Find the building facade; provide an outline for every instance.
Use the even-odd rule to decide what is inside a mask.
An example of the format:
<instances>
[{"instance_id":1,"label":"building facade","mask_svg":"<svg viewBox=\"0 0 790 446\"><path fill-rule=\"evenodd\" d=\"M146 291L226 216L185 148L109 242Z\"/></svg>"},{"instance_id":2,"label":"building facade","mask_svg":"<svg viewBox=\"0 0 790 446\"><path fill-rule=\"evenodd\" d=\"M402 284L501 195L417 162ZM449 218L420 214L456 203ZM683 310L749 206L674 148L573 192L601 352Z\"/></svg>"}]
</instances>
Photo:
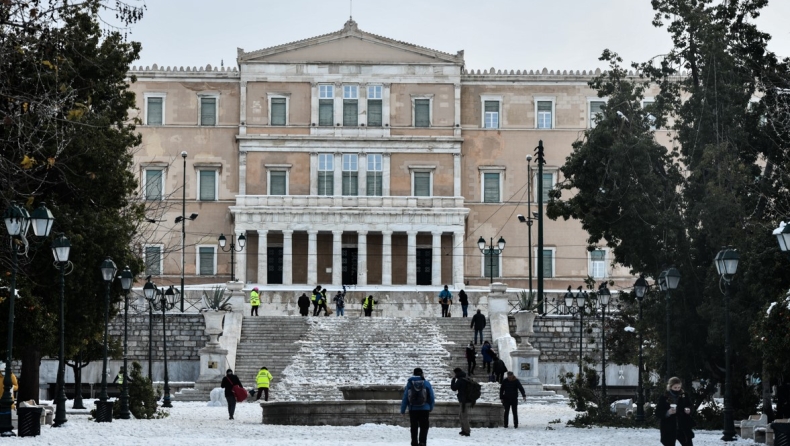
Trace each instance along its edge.
<instances>
[{"instance_id":1,"label":"building facade","mask_svg":"<svg viewBox=\"0 0 790 446\"><path fill-rule=\"evenodd\" d=\"M148 272L162 282L175 282L182 273L188 284L214 283L236 278L257 286L304 285L307 290L318 284L331 285L436 287L446 284L459 288L501 281L518 288L527 288L530 256L535 278L538 255L543 255L546 290L582 285L588 276L630 287L633 278L613 264L605 246L589 252L585 233L577 221L544 221L544 251L537 253L535 224L530 247L527 227L516 218L536 211L537 181L544 183L544 194L561 179L559 169L603 102L586 84L596 72L466 70L462 52L450 54L382 37L360 30L352 19L338 32L251 52L238 49L237 67L135 67L131 70L143 143L134 157L149 222L139 248ZM547 151L542 179L526 158L541 139ZM479 250L480 237L489 245L505 238L505 250ZM216 242L221 233L234 245L234 252L226 252ZM199 214L186 220L183 241L181 215Z\"/></svg>"}]
</instances>

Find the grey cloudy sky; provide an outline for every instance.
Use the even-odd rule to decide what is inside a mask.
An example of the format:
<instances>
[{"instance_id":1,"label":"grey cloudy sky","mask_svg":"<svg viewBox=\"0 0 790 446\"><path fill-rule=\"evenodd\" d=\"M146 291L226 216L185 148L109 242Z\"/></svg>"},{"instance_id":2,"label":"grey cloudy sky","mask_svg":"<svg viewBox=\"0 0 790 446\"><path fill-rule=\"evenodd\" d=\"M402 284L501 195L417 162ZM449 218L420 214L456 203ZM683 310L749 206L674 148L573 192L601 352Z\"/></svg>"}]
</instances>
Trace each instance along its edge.
<instances>
[{"instance_id":1,"label":"grey cloudy sky","mask_svg":"<svg viewBox=\"0 0 790 446\"><path fill-rule=\"evenodd\" d=\"M605 68L597 58L605 47L618 52L626 62L643 61L667 51L671 43L665 29L656 29L651 24L653 12L648 0L353 0L353 18L364 31L450 53L465 49L466 67L472 69L582 69ZM218 65L222 59L226 66L235 66L236 47L251 51L333 32L342 28L349 15L349 0L145 0L147 7L144 19L133 27L131 38L143 44L141 58L135 65L193 66ZM772 0L758 21L760 28L773 36L770 49L783 57L790 56L790 28L786 25L790 14L790 0Z\"/></svg>"}]
</instances>

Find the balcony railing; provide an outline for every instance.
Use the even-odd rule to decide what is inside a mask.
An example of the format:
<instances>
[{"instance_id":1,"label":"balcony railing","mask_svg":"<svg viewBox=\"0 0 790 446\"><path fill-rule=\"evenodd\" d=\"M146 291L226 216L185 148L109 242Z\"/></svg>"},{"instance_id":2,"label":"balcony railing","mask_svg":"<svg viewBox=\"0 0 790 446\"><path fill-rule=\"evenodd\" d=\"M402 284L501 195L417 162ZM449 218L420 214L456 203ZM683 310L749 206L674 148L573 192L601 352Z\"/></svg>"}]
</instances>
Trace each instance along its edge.
<instances>
[{"instance_id":1,"label":"balcony railing","mask_svg":"<svg viewBox=\"0 0 790 446\"><path fill-rule=\"evenodd\" d=\"M394 208L464 208L464 197L424 197L402 196L323 196L301 195L275 196L263 195L243 195L236 198L236 206L251 207L296 207L300 208L309 207Z\"/></svg>"}]
</instances>

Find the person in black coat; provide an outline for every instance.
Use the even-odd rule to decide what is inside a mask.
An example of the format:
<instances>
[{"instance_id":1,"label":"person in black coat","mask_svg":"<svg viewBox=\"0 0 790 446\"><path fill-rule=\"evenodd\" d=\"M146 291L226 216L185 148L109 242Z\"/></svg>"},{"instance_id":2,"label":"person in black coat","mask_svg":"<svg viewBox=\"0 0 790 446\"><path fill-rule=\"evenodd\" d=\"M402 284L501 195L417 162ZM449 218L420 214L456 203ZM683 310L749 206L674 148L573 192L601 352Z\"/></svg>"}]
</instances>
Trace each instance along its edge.
<instances>
[{"instance_id":1,"label":"person in black coat","mask_svg":"<svg viewBox=\"0 0 790 446\"><path fill-rule=\"evenodd\" d=\"M667 390L659 399L656 406L656 415L660 420L660 440L663 446L675 446L677 441L682 446L693 446L693 442L694 434L692 429L695 423L691 417L692 407L691 400L682 389L682 380L677 377L671 377L667 386Z\"/></svg>"},{"instance_id":2,"label":"person in black coat","mask_svg":"<svg viewBox=\"0 0 790 446\"><path fill-rule=\"evenodd\" d=\"M297 304L299 308L300 315L305 317L308 316L309 308L311 304L310 298L304 293L298 298Z\"/></svg>"},{"instance_id":3,"label":"person in black coat","mask_svg":"<svg viewBox=\"0 0 790 446\"><path fill-rule=\"evenodd\" d=\"M233 391L233 387L236 385L243 387L237 375L233 374L232 369L227 369L226 376L222 378L221 386L224 390L224 394L228 405L229 419L233 421L236 404L236 397Z\"/></svg>"},{"instance_id":4,"label":"person in black coat","mask_svg":"<svg viewBox=\"0 0 790 446\"><path fill-rule=\"evenodd\" d=\"M470 327L474 329L474 342L477 343L478 333L480 338L480 344L484 343L483 335L483 331L486 325L486 320L485 316L481 314L481 310L478 309L475 315L472 317Z\"/></svg>"},{"instance_id":5,"label":"person in black coat","mask_svg":"<svg viewBox=\"0 0 790 446\"><path fill-rule=\"evenodd\" d=\"M454 371L455 376L451 379L451 390L456 391L459 404L459 419L461 426L461 431L458 433L463 436L470 436L471 428L470 430L469 413L472 405L466 401L467 382L460 378L465 378L466 374L459 368L455 368Z\"/></svg>"},{"instance_id":6,"label":"person in black coat","mask_svg":"<svg viewBox=\"0 0 790 446\"><path fill-rule=\"evenodd\" d=\"M476 349L471 341L467 347L466 346L465 354L468 366L467 373L469 375L474 375L474 371L476 367Z\"/></svg>"},{"instance_id":7,"label":"person in black coat","mask_svg":"<svg viewBox=\"0 0 790 446\"><path fill-rule=\"evenodd\" d=\"M468 317L467 308L468 310L468 297L464 290L463 289L459 291L458 296L459 303L461 304L462 312L462 317Z\"/></svg>"},{"instance_id":8,"label":"person in black coat","mask_svg":"<svg viewBox=\"0 0 790 446\"><path fill-rule=\"evenodd\" d=\"M513 417L513 422L514 428L518 428L518 416L517 412L518 400L518 393L520 392L525 402L526 400L526 394L522 385L512 372L508 371L507 374L507 378L503 380L500 387L500 398L505 410L504 415L504 427L508 428L508 419L510 410L512 407Z\"/></svg>"},{"instance_id":9,"label":"person in black coat","mask_svg":"<svg viewBox=\"0 0 790 446\"><path fill-rule=\"evenodd\" d=\"M503 360L496 355L494 355L493 358L493 372L495 375L497 384L503 381L505 374L508 370ZM493 351L492 354L493 355Z\"/></svg>"}]
</instances>

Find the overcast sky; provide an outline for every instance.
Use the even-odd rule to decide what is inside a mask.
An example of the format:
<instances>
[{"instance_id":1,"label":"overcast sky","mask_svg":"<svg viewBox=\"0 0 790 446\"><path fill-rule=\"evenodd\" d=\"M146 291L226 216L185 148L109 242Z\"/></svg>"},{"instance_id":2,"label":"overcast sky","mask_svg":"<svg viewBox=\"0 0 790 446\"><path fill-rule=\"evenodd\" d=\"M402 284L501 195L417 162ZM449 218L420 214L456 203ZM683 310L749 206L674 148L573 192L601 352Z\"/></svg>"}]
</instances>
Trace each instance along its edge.
<instances>
[{"instance_id":1,"label":"overcast sky","mask_svg":"<svg viewBox=\"0 0 790 446\"><path fill-rule=\"evenodd\" d=\"M606 67L598 58L602 50L608 48L620 54L626 62L643 61L667 51L671 43L665 29L656 29L651 24L653 13L649 0L353 0L353 18L364 31L449 53L465 50L466 67L470 69L543 69L580 70ZM236 47L251 51L333 32L342 28L349 15L349 0L144 0L147 7L143 20L132 28L131 38L143 44L141 59L133 65L195 66L216 65L235 66ZM782 57L790 56L790 0L772 0L757 24L774 37L768 47Z\"/></svg>"}]
</instances>

